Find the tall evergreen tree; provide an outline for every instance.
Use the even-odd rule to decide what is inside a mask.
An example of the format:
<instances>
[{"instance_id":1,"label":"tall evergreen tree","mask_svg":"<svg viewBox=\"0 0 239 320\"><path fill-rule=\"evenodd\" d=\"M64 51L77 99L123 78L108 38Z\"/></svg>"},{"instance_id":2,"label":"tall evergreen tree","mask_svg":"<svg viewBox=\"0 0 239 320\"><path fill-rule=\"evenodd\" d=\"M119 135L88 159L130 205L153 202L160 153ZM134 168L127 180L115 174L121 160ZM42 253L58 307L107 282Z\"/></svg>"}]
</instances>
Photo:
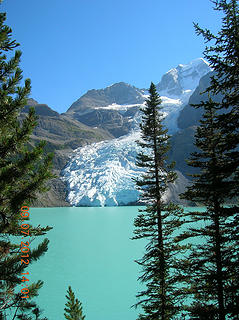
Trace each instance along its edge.
<instances>
[{"instance_id":1,"label":"tall evergreen tree","mask_svg":"<svg viewBox=\"0 0 239 320\"><path fill-rule=\"evenodd\" d=\"M71 286L69 286L66 297L67 298L67 302L65 306L66 306L64 310L65 310L64 317L65 315L65 319L70 320L84 320L85 318L85 316L83 314L82 306L81 302L77 299L76 300L75 295L71 288Z\"/></svg>"},{"instance_id":2,"label":"tall evergreen tree","mask_svg":"<svg viewBox=\"0 0 239 320\"><path fill-rule=\"evenodd\" d=\"M223 97L222 102L218 108L223 110L223 114L218 117L218 125L220 125L222 131L227 134L227 143L231 146L231 150L235 149L239 143L239 12L238 1L234 0L213 0L214 9L223 13L221 30L215 36L210 30L201 28L198 24L194 24L196 33L203 36L205 43L209 43L204 50L204 56L209 62L211 66L214 70L214 74L211 78L211 84L206 90L214 95L220 93ZM236 152L232 156L231 160L234 164L235 168L235 173L238 177L238 184L234 186L235 195L239 197L239 174L238 170L239 162L238 153Z\"/></svg>"},{"instance_id":3,"label":"tall evergreen tree","mask_svg":"<svg viewBox=\"0 0 239 320\"><path fill-rule=\"evenodd\" d=\"M146 203L146 209L138 211L141 212L135 220L135 235L133 239L138 239L145 238L149 240L143 258L137 261L143 270L143 274L138 279L146 284L146 289L140 292L137 296L140 300L135 306L141 306L145 313L139 315L139 320L167 320L171 318L180 311L180 286L178 286L180 281L180 275L176 274L179 260L174 256L186 248L174 242L173 234L182 224L180 217L183 211L176 205L172 203L168 203L163 199L168 188L168 184L174 182L176 178L176 174L172 170L173 164L167 165L166 161L169 148L169 137L167 134L167 129L163 129L162 120L163 118L160 112L160 106L161 102L155 86L152 82L149 90L150 96L146 103L146 107L141 109L143 114L140 126L141 130L141 139L138 143L142 150L138 155L136 165L145 170L141 177L135 181L141 193L141 199Z\"/></svg>"},{"instance_id":4,"label":"tall evergreen tree","mask_svg":"<svg viewBox=\"0 0 239 320\"><path fill-rule=\"evenodd\" d=\"M219 123L218 107L221 105L215 102L209 97L208 101L202 102L194 107L200 107L204 109L203 119L200 121L200 125L197 129L195 136L195 144L199 150L192 154L189 164L190 165L201 169L200 174L193 174L193 183L189 186L184 194L184 198L200 204L206 207L206 211L200 212L191 212L188 214L194 224L188 231L184 233L183 239L189 238L198 239L195 243L188 261L187 262L188 271L191 276L191 293L194 298L195 303L190 308L192 319L214 319L225 320L228 315L235 317L239 315L238 306L239 289L238 284L238 240L236 223L238 215L238 206L225 206L235 196L234 187L237 183L237 179L234 174L235 168L232 164L232 154L231 147L227 142L227 138L226 134L222 132Z\"/></svg>"},{"instance_id":5,"label":"tall evergreen tree","mask_svg":"<svg viewBox=\"0 0 239 320\"><path fill-rule=\"evenodd\" d=\"M222 136L222 141L218 140L220 151L220 157L228 163L220 167L221 177L227 188L221 192L220 214L228 216L225 227L228 235L221 238L223 247L225 241L230 249L228 253L222 252L222 261L227 261L227 273L231 277L223 279L224 311L234 319L238 319L238 294L239 282L238 273L239 262L238 245L239 235L238 231L239 213L239 208L235 206L228 210L224 207L230 198L235 204L238 200L239 192L239 154L238 150L239 136L239 88L238 86L239 80L239 12L238 1L234 0L213 0L214 9L222 13L222 27L216 36L209 29L203 29L197 24L195 24L196 33L203 36L206 43L211 44L206 46L204 53L204 57L209 61L214 70L214 75L211 79L211 84L206 90L213 95L220 93L222 100L220 104L214 104L214 108L220 111L214 119L214 127L217 127L217 134ZM206 194L201 203L208 202ZM208 173L213 174L214 172L208 167ZM205 108L204 104L196 106ZM208 149L208 155L213 152ZM222 307L220 307L220 314L222 314ZM199 168L201 163L198 163ZM202 171L205 168L201 167Z\"/></svg>"},{"instance_id":6,"label":"tall evergreen tree","mask_svg":"<svg viewBox=\"0 0 239 320\"><path fill-rule=\"evenodd\" d=\"M11 37L12 32L10 28L4 24L6 19L6 13L0 13L0 319L36 319L36 305L32 300L37 294L38 289L42 286L42 280L28 285L29 292L28 294L29 298L23 299L20 290L19 284L25 283L21 274L25 273L25 269L28 265L21 262L22 253L20 250L20 242L19 237L13 240L17 236L23 236L21 225L24 217L24 222L29 225L29 236L36 236L45 234L50 228L35 227L31 226L27 220L27 214L20 216L22 206L29 205L40 193L46 190L45 182L53 176L51 172L52 160L52 155L44 155L44 143L42 142L37 146L30 149L27 145L29 142L31 133L38 122L33 108L25 118L20 120L19 116L21 111L27 103L26 99L30 91L30 80L26 80L24 85L21 88L20 83L22 79L22 72L19 66L21 51L16 51L12 58L10 54L18 45ZM30 263L39 259L47 250L48 244L48 240L46 239L34 249L30 241L29 259ZM26 235L25 242L30 240ZM33 318L29 315L33 310Z\"/></svg>"}]
</instances>

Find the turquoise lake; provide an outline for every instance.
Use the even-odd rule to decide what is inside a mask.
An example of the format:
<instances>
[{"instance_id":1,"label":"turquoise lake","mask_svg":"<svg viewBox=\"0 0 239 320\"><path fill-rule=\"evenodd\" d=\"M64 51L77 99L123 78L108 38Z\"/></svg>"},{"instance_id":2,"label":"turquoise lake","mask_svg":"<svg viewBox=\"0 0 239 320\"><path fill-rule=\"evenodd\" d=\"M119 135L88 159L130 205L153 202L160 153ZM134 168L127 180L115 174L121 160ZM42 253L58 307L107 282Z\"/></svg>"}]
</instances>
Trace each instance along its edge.
<instances>
[{"instance_id":1,"label":"turquoise lake","mask_svg":"<svg viewBox=\"0 0 239 320\"><path fill-rule=\"evenodd\" d=\"M140 289L140 285L137 281L140 270L134 260L143 256L144 242L140 240L129 240L133 235L133 222L138 212L136 207L81 208L52 208L30 209L31 223L36 226L39 224L53 226L52 230L48 232L47 237L50 241L49 248L46 254L28 268L30 282L40 279L44 281L44 286L39 292L38 302L41 309L44 309L44 315L50 320L64 320L65 296L69 284L83 305L83 310L87 320L133 320L137 318L138 311L130 307L137 301L135 296ZM30 246L35 247L36 239Z\"/></svg>"},{"instance_id":2,"label":"turquoise lake","mask_svg":"<svg viewBox=\"0 0 239 320\"><path fill-rule=\"evenodd\" d=\"M137 302L135 296L143 287L137 280L140 273L140 268L134 260L141 258L144 252L145 240L131 240L134 228L134 220L138 213L138 207L132 207L74 208L35 208L30 210L30 221L35 226L39 225L44 226L48 225L54 228L45 236L50 240L49 249L45 255L26 269L29 273L29 283L38 280L44 280L44 287L39 291L38 304L44 311L43 315L50 320L64 320L64 309L66 301L65 294L70 284L76 296L83 303L83 310L87 320L136 320L139 311L130 307ZM30 244L30 248L34 248L39 240L37 239ZM190 209L197 210L195 207Z\"/></svg>"}]
</instances>

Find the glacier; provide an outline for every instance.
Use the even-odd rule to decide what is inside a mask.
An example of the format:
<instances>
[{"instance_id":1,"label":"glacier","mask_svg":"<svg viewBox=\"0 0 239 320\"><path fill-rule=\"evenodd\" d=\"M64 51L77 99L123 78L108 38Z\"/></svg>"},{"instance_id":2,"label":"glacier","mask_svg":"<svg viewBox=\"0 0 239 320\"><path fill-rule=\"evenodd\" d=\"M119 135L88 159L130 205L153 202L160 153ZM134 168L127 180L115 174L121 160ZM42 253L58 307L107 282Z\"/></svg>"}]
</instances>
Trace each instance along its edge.
<instances>
[{"instance_id":1,"label":"glacier","mask_svg":"<svg viewBox=\"0 0 239 320\"><path fill-rule=\"evenodd\" d=\"M69 191L67 200L74 206L108 206L125 205L135 201L138 197L138 191L136 191L132 178L136 178L142 171L135 164L135 158L139 148L135 142L140 136L140 131L136 132L120 138L105 142L94 143L85 147L75 150L70 162L63 171L64 180L68 182Z\"/></svg>"},{"instance_id":2,"label":"glacier","mask_svg":"<svg viewBox=\"0 0 239 320\"><path fill-rule=\"evenodd\" d=\"M110 110L116 110L122 113L126 113L129 109L137 107L137 111L131 119L131 132L124 136L112 140L95 143L75 149L67 164L61 173L62 179L66 182L67 188L67 200L73 206L114 206L135 204L139 199L139 193L132 179L137 177L142 173L143 169L138 168L135 164L136 155L139 151L139 147L136 142L140 137L139 125L141 117L139 109L146 104L128 104L122 105L114 103L107 106L95 106L95 108L104 108ZM177 123L177 119L180 111L188 101L190 96L198 85L200 78L211 70L207 62L200 58L193 61L187 65L181 65L171 70L163 76L161 81L157 86L162 102L162 111L164 118L164 123L171 135L178 130ZM164 196L165 200L172 200L176 202L181 202L178 195L184 191L188 181L180 172L177 172L178 178L175 183L170 185ZM143 97L147 98L147 91L140 90Z\"/></svg>"},{"instance_id":3,"label":"glacier","mask_svg":"<svg viewBox=\"0 0 239 320\"><path fill-rule=\"evenodd\" d=\"M68 195L67 200L74 206L118 206L134 204L139 200L139 192L136 188L132 178L137 178L145 169L138 168L135 164L135 158L140 149L135 140L140 140L140 130L110 141L105 141L89 145L75 150L70 162L63 171L63 180L67 182L68 188ZM181 173L177 171L178 177L178 181L170 185L168 190L163 197L165 201L172 199L177 202L180 202L178 194L184 191L188 181Z\"/></svg>"}]
</instances>

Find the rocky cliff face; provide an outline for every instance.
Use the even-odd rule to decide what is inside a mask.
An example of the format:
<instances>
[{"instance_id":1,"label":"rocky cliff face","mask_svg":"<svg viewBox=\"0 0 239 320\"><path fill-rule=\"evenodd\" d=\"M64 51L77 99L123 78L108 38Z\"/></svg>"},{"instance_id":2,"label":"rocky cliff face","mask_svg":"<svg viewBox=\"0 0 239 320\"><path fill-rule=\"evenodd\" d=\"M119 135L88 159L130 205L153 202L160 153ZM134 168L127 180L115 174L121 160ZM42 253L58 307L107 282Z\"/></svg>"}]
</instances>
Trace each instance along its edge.
<instances>
[{"instance_id":1,"label":"rocky cliff face","mask_svg":"<svg viewBox=\"0 0 239 320\"><path fill-rule=\"evenodd\" d=\"M106 130L107 132L115 137L119 137L130 132L131 127L130 120L127 113L127 106L138 106L144 102L145 98L143 90L138 89L135 87L123 82L120 82L108 87L104 89L94 90L89 91L79 99L71 105L66 114L69 118L75 119L88 126L100 128ZM122 106L126 106L123 109Z\"/></svg>"},{"instance_id":2,"label":"rocky cliff face","mask_svg":"<svg viewBox=\"0 0 239 320\"><path fill-rule=\"evenodd\" d=\"M202 101L206 101L208 98L208 94L204 92L210 84L210 79L214 72L211 71L200 79L200 81L198 85L190 97L188 103L180 110L179 115L177 120L178 124L179 131L175 133L172 137L172 148L170 152L170 158L176 160L176 168L185 175L195 173L195 169L186 165L185 159L189 159L191 153L197 150L194 144L194 136L196 128L199 124L203 111L201 108L196 109L190 104L198 104ZM221 95L212 96L215 102L219 102L223 99Z\"/></svg>"},{"instance_id":3,"label":"rocky cliff face","mask_svg":"<svg viewBox=\"0 0 239 320\"><path fill-rule=\"evenodd\" d=\"M206 88L210 86L210 79L212 75L213 77L214 72L209 72L209 73L202 77L200 80L198 85L190 97L188 102L181 111L178 118L178 126L180 129L184 129L189 127L192 126L198 125L199 121L200 120L202 115L202 111L201 108L197 109L191 106L191 104L197 104L208 99L208 93L205 93ZM221 101L222 97L221 95L218 95L213 97L216 102L217 102Z\"/></svg>"},{"instance_id":4,"label":"rocky cliff face","mask_svg":"<svg viewBox=\"0 0 239 320\"><path fill-rule=\"evenodd\" d=\"M140 104L144 102L143 94L143 90L138 89L135 87L130 85L123 82L119 82L108 87L104 89L95 90L95 89L89 91L72 104L66 113L69 115L71 114L74 117L87 113L96 108L105 107L113 104L117 104L121 105L126 104L126 105L133 104Z\"/></svg>"},{"instance_id":5,"label":"rocky cliff face","mask_svg":"<svg viewBox=\"0 0 239 320\"><path fill-rule=\"evenodd\" d=\"M114 137L102 129L95 128L89 127L83 124L78 121L68 117L65 115L61 115L52 109L48 106L44 104L39 104L31 99L28 104L24 109L20 117L24 117L28 111L30 106L34 106L36 113L38 117L38 124L33 133L32 138L32 142L36 144L39 140L43 140L47 141L47 151L52 151L56 152L56 159L58 155L58 150L62 154L69 151L70 152L77 147L92 143L93 142L110 139ZM57 162L55 162L55 169L63 169L61 164L59 168L57 165Z\"/></svg>"}]
</instances>

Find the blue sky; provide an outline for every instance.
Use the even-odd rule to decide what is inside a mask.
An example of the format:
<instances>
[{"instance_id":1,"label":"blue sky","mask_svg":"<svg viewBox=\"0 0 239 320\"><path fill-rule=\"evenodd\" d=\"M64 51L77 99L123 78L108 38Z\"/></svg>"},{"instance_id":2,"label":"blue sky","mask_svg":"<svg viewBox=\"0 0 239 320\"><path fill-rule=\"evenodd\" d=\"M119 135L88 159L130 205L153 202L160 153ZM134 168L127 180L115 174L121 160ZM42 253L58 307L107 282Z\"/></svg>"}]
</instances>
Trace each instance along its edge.
<instances>
[{"instance_id":1,"label":"blue sky","mask_svg":"<svg viewBox=\"0 0 239 320\"><path fill-rule=\"evenodd\" d=\"M13 37L21 44L22 58L21 66L25 78L30 78L32 82L32 97L40 103L45 103L58 112L65 112L73 102L88 90L103 88L114 83L123 81L141 88L148 88L151 81L158 83L163 74L180 63L185 64L196 58L201 57L204 47L203 38L195 35L193 21L198 22L201 26L216 31L220 26L220 14L213 10L211 0L146 0L40 0L4 0L1 6L1 11L7 12L7 24L13 29Z\"/></svg>"}]
</instances>

